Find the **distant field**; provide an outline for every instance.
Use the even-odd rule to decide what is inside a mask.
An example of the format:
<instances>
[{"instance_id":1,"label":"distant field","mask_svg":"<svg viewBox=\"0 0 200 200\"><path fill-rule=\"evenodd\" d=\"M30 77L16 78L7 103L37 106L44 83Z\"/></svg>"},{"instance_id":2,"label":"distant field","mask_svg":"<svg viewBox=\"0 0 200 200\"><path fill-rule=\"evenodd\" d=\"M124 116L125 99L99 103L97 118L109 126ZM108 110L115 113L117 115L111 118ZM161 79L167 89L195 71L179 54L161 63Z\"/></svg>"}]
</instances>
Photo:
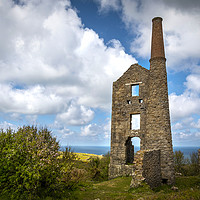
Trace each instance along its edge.
<instances>
[{"instance_id":1,"label":"distant field","mask_svg":"<svg viewBox=\"0 0 200 200\"><path fill-rule=\"evenodd\" d=\"M84 153L73 153L77 155L77 159L79 159L84 162L89 162L91 158L97 158L97 157L101 159L103 156L101 155L92 154Z\"/></svg>"}]
</instances>

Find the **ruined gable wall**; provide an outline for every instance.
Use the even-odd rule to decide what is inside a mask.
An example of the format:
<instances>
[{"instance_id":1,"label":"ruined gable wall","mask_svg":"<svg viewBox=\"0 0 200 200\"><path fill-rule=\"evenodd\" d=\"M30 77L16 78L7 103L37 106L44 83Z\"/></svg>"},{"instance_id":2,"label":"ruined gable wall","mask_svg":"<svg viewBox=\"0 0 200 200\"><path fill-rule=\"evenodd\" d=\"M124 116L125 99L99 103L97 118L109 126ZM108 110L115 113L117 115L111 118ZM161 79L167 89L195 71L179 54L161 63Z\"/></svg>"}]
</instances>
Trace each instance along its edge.
<instances>
[{"instance_id":1,"label":"ruined gable wall","mask_svg":"<svg viewBox=\"0 0 200 200\"><path fill-rule=\"evenodd\" d=\"M137 64L130 67L117 81L113 83L112 109L112 115L111 138L111 150L110 173L110 178L115 177L121 174L121 175L125 173L125 168L133 168L133 166L126 166L126 142L129 137L140 137L141 141L140 148L144 149L145 142L146 112L146 106L148 87L147 83L148 81L149 71L142 67ZM141 117L140 122L140 130L131 130L130 123L131 119L130 118L131 114L140 114ZM139 96L132 96L131 91L131 85L138 82L139 86ZM139 99L143 99L143 103L139 103ZM126 101L131 101L131 104L130 104ZM130 170L133 171L133 169Z\"/></svg>"}]
</instances>

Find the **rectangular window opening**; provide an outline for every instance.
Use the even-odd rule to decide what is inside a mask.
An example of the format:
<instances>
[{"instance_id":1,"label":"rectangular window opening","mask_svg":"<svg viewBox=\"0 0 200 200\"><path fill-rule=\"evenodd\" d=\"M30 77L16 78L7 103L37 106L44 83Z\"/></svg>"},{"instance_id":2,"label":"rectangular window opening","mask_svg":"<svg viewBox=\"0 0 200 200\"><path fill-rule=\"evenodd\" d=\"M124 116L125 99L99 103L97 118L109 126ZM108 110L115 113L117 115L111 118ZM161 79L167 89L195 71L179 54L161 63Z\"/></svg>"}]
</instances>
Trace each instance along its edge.
<instances>
[{"instance_id":1,"label":"rectangular window opening","mask_svg":"<svg viewBox=\"0 0 200 200\"><path fill-rule=\"evenodd\" d=\"M131 85L131 88L132 96L139 96L139 84L134 84L136 85Z\"/></svg>"},{"instance_id":2,"label":"rectangular window opening","mask_svg":"<svg viewBox=\"0 0 200 200\"><path fill-rule=\"evenodd\" d=\"M139 130L140 128L140 114L131 114L131 130Z\"/></svg>"}]
</instances>

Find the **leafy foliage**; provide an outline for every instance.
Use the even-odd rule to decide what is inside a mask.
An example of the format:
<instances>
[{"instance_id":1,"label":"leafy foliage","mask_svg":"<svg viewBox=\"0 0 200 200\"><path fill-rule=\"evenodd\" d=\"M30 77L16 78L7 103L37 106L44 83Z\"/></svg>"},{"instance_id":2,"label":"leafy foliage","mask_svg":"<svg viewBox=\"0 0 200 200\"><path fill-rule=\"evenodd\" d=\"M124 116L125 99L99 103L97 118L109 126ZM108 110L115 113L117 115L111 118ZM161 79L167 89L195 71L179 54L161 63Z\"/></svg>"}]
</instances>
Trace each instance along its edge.
<instances>
[{"instance_id":1,"label":"leafy foliage","mask_svg":"<svg viewBox=\"0 0 200 200\"><path fill-rule=\"evenodd\" d=\"M174 156L175 171L181 173L183 173L183 167L185 163L185 161L183 153L180 151L175 151Z\"/></svg>"},{"instance_id":2,"label":"leafy foliage","mask_svg":"<svg viewBox=\"0 0 200 200\"><path fill-rule=\"evenodd\" d=\"M189 158L185 159L184 156L184 154L180 151L175 151L174 155L175 171L179 173L181 173L186 176L191 176L198 175L200 172L198 162L198 153L196 152L192 152L194 153L190 154L190 160Z\"/></svg>"},{"instance_id":3,"label":"leafy foliage","mask_svg":"<svg viewBox=\"0 0 200 200\"><path fill-rule=\"evenodd\" d=\"M75 157L73 153L68 149L64 152L62 158L59 157L60 154L59 149L59 144L49 131L45 128L38 129L37 127L25 126L20 128L15 132L10 129L0 132L0 195L9 197L9 199L35 199L40 198L43 196L60 196L63 192L76 186L81 175L79 172L75 172L73 168L73 160Z\"/></svg>"},{"instance_id":4,"label":"leafy foliage","mask_svg":"<svg viewBox=\"0 0 200 200\"><path fill-rule=\"evenodd\" d=\"M110 160L110 155L108 152L103 158L99 159L98 157L94 158L91 159L89 163L90 167L90 172L93 180L101 181L103 180L107 180L108 178L108 172Z\"/></svg>"}]
</instances>

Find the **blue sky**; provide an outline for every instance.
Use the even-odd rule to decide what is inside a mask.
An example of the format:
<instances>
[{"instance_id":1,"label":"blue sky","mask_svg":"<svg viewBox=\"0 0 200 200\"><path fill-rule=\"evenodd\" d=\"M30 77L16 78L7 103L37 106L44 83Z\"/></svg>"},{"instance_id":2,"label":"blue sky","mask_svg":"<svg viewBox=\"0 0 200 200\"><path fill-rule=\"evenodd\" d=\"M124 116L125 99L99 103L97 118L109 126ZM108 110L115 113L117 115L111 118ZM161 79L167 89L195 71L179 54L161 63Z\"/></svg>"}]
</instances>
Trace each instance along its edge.
<instances>
[{"instance_id":1,"label":"blue sky","mask_svg":"<svg viewBox=\"0 0 200 200\"><path fill-rule=\"evenodd\" d=\"M30 125L47 126L59 140L62 145L110 145L110 131L112 82L116 80L133 64L137 62L144 67L149 69L151 30L151 19L157 15L163 18L164 39L167 62L169 97L173 144L177 146L199 146L200 142L200 37L200 2L196 0L109 0L23 0L14 1L9 0L0 2L0 68L1 72L0 83L0 127L4 129L10 127L15 129L26 124Z\"/></svg>"}]
</instances>

